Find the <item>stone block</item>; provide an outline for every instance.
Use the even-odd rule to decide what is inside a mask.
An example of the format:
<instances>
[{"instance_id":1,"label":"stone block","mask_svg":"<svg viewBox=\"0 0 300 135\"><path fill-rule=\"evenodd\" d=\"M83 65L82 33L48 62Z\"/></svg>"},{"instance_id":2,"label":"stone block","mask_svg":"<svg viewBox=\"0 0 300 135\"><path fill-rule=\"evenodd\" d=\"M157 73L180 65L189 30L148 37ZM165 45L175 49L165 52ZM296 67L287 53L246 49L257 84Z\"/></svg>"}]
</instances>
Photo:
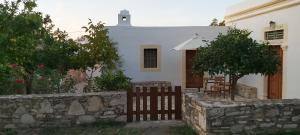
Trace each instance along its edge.
<instances>
[{"instance_id":1,"label":"stone block","mask_svg":"<svg viewBox=\"0 0 300 135\"><path fill-rule=\"evenodd\" d=\"M35 120L32 115L28 114L23 114L25 115L22 115L20 120L22 124L31 125L35 124Z\"/></svg>"},{"instance_id":2,"label":"stone block","mask_svg":"<svg viewBox=\"0 0 300 135\"><path fill-rule=\"evenodd\" d=\"M292 117L292 121L294 121L295 122L300 120L300 115Z\"/></svg>"},{"instance_id":3,"label":"stone block","mask_svg":"<svg viewBox=\"0 0 300 135\"><path fill-rule=\"evenodd\" d=\"M16 126L13 124L8 124L3 127L6 129L16 129Z\"/></svg>"},{"instance_id":4,"label":"stone block","mask_svg":"<svg viewBox=\"0 0 300 135\"><path fill-rule=\"evenodd\" d=\"M87 110L90 112L94 112L98 111L104 107L103 101L98 97L95 96L88 99L88 105Z\"/></svg>"},{"instance_id":5,"label":"stone block","mask_svg":"<svg viewBox=\"0 0 300 135\"><path fill-rule=\"evenodd\" d=\"M72 102L68 111L68 114L71 115L81 115L85 114L85 111L81 104L76 100Z\"/></svg>"},{"instance_id":6,"label":"stone block","mask_svg":"<svg viewBox=\"0 0 300 135\"><path fill-rule=\"evenodd\" d=\"M41 104L40 102L40 107L41 107L39 111L41 113L53 113L53 109L51 104L48 100L44 100Z\"/></svg>"},{"instance_id":7,"label":"stone block","mask_svg":"<svg viewBox=\"0 0 300 135\"><path fill-rule=\"evenodd\" d=\"M288 129L294 129L298 127L298 125L296 124L284 124L283 128Z\"/></svg>"},{"instance_id":8,"label":"stone block","mask_svg":"<svg viewBox=\"0 0 300 135\"><path fill-rule=\"evenodd\" d=\"M276 125L274 124L276 123L263 123L259 125L261 128L269 128Z\"/></svg>"},{"instance_id":9,"label":"stone block","mask_svg":"<svg viewBox=\"0 0 300 135\"><path fill-rule=\"evenodd\" d=\"M79 116L76 122L76 124L87 124L96 122L96 118L93 116L87 115L83 115L85 116Z\"/></svg>"},{"instance_id":10,"label":"stone block","mask_svg":"<svg viewBox=\"0 0 300 135\"><path fill-rule=\"evenodd\" d=\"M230 129L232 133L241 133L243 130L243 126L241 125L234 125L233 127L232 125Z\"/></svg>"},{"instance_id":11,"label":"stone block","mask_svg":"<svg viewBox=\"0 0 300 135\"><path fill-rule=\"evenodd\" d=\"M26 111L25 107L21 106L17 108L13 115L16 117L20 117L22 115L27 113L27 109Z\"/></svg>"}]
</instances>

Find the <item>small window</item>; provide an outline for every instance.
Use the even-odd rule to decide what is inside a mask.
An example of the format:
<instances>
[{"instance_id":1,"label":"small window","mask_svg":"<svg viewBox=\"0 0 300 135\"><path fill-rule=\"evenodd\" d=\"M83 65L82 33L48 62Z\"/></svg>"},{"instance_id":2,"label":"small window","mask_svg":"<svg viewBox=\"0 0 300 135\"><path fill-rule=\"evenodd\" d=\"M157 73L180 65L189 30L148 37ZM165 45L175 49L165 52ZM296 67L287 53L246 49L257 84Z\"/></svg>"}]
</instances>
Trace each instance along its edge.
<instances>
[{"instance_id":1,"label":"small window","mask_svg":"<svg viewBox=\"0 0 300 135\"><path fill-rule=\"evenodd\" d=\"M144 68L157 68L157 48L146 48L148 49L144 49Z\"/></svg>"},{"instance_id":2,"label":"small window","mask_svg":"<svg viewBox=\"0 0 300 135\"><path fill-rule=\"evenodd\" d=\"M284 39L284 30L278 30L274 31L271 31L265 32L265 39L268 40L277 40Z\"/></svg>"},{"instance_id":3,"label":"small window","mask_svg":"<svg viewBox=\"0 0 300 135\"><path fill-rule=\"evenodd\" d=\"M161 64L161 49L160 45L141 45L140 50L140 67L142 72L160 72Z\"/></svg>"}]
</instances>

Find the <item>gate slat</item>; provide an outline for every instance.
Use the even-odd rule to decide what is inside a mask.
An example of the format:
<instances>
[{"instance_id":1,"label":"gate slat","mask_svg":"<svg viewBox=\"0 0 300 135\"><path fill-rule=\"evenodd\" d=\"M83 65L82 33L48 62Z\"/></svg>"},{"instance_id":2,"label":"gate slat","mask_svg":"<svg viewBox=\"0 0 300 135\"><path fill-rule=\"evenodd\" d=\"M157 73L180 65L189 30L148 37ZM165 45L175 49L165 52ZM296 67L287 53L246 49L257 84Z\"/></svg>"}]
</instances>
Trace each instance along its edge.
<instances>
[{"instance_id":1,"label":"gate slat","mask_svg":"<svg viewBox=\"0 0 300 135\"><path fill-rule=\"evenodd\" d=\"M168 120L172 120L172 87L168 87Z\"/></svg>"},{"instance_id":2,"label":"gate slat","mask_svg":"<svg viewBox=\"0 0 300 135\"><path fill-rule=\"evenodd\" d=\"M143 120L146 121L147 119L147 113L146 112L148 111L147 106L147 87L143 87Z\"/></svg>"},{"instance_id":3,"label":"gate slat","mask_svg":"<svg viewBox=\"0 0 300 135\"><path fill-rule=\"evenodd\" d=\"M137 87L136 90L136 121L140 121L140 87Z\"/></svg>"},{"instance_id":4,"label":"gate slat","mask_svg":"<svg viewBox=\"0 0 300 135\"><path fill-rule=\"evenodd\" d=\"M151 95L150 98L150 114L151 112L150 116L150 120L156 120L158 119L157 114L158 116L157 111L157 92L158 88L156 87L151 87L150 90Z\"/></svg>"},{"instance_id":5,"label":"gate slat","mask_svg":"<svg viewBox=\"0 0 300 135\"><path fill-rule=\"evenodd\" d=\"M180 86L176 86L175 89L176 96L175 97L175 120L181 120L181 87Z\"/></svg>"},{"instance_id":6,"label":"gate slat","mask_svg":"<svg viewBox=\"0 0 300 135\"><path fill-rule=\"evenodd\" d=\"M133 96L133 92L132 88L131 88L127 90L127 122L132 122L133 120L133 100L132 102L133 99L132 94Z\"/></svg>"},{"instance_id":7,"label":"gate slat","mask_svg":"<svg viewBox=\"0 0 300 135\"><path fill-rule=\"evenodd\" d=\"M164 91L165 87L161 87L161 120L165 120L165 92Z\"/></svg>"}]
</instances>

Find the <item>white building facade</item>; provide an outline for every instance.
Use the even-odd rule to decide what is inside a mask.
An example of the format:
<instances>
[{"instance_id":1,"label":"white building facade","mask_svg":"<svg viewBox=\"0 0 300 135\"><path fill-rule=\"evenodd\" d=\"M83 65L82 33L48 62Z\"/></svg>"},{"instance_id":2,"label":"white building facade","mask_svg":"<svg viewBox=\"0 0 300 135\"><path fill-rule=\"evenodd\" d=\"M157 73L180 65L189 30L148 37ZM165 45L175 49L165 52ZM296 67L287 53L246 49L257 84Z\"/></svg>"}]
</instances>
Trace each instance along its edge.
<instances>
[{"instance_id":1,"label":"white building facade","mask_svg":"<svg viewBox=\"0 0 300 135\"><path fill-rule=\"evenodd\" d=\"M155 81L166 81L171 82L172 85L178 85L186 87L186 78L189 78L186 74L186 51L176 51L172 49L184 41L189 39L197 33L199 35L204 38L208 40L212 40L217 37L219 33L224 33L228 29L225 27L193 26L179 27L137 27L131 26L131 17L128 11L124 10L119 13L118 17L119 21L117 26L111 26L107 27L109 31L109 35L112 40L117 43L117 47L120 55L122 59L122 68L127 76L133 79L132 82ZM198 81L202 83L202 79Z\"/></svg>"},{"instance_id":2,"label":"white building facade","mask_svg":"<svg viewBox=\"0 0 300 135\"><path fill-rule=\"evenodd\" d=\"M267 40L270 44L271 48L277 48L279 54L282 59L282 64L276 76L249 75L241 79L240 83L256 87L258 90L258 97L263 99L270 98L288 99L293 98L300 98L300 62L300 14L300 0L246 0L238 4L232 6L228 8L225 18L227 25L232 26L236 26L237 28L246 29L252 31L251 37L262 42Z\"/></svg>"}]
</instances>

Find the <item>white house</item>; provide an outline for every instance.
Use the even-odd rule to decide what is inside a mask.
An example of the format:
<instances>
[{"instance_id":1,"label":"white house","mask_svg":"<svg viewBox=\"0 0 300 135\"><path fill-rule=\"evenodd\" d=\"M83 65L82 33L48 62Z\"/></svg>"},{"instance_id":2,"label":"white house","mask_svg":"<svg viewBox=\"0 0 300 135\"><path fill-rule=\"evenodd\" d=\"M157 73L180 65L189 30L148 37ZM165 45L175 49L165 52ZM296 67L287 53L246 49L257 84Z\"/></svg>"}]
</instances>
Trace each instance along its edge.
<instances>
[{"instance_id":1,"label":"white house","mask_svg":"<svg viewBox=\"0 0 300 135\"><path fill-rule=\"evenodd\" d=\"M238 4L232 6L228 8L225 18L227 25L234 26L244 29L247 29L253 32L251 36L258 41L269 41L270 47L278 52L278 54L282 59L282 64L277 74L272 76L250 75L241 79L240 83L256 87L258 90L258 94L259 98L276 98L274 99L300 98L300 53L300 0L246 0Z\"/></svg>"},{"instance_id":2,"label":"white house","mask_svg":"<svg viewBox=\"0 0 300 135\"><path fill-rule=\"evenodd\" d=\"M131 25L131 16L127 10L122 10L118 16L118 25L108 27L110 37L113 41L118 43L117 46L119 53L122 58L122 68L125 72L126 75L132 78L134 82L153 81L169 81L173 85L180 85L184 87L193 88L201 87L202 83L202 78L192 73L191 68L192 57L195 55L195 48L190 48L189 50L179 51L172 50L173 48L197 34L202 38L206 40L212 40L217 37L218 34L226 32L226 27L193 26L171 27L136 27Z\"/></svg>"}]
</instances>

